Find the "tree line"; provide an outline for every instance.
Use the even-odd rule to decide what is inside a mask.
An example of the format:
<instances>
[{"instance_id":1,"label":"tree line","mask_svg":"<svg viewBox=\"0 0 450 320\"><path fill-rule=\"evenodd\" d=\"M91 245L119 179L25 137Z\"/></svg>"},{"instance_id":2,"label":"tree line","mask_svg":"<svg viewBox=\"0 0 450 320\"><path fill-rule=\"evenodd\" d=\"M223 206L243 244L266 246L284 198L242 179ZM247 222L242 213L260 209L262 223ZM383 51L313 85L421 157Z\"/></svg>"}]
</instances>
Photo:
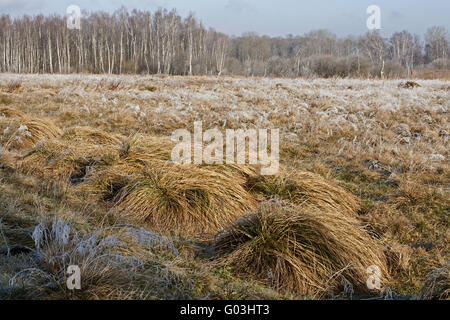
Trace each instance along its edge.
<instances>
[{"instance_id":1,"label":"tree line","mask_svg":"<svg viewBox=\"0 0 450 320\"><path fill-rule=\"evenodd\" d=\"M248 33L238 37L232 37L206 27L191 14L183 19L175 10L160 9L154 12L134 10L130 12L123 8L113 13L97 12L82 15L80 30L67 29L66 18L58 15L45 16L41 15L12 18L7 15L0 15L0 71L19 73L104 73L115 74L134 73L182 75L219 75L226 74L252 76L279 76L284 77L313 76L330 77L334 76L391 77L413 75L416 69L450 69L450 43L447 31L444 27L431 27L423 38L405 31L395 33L389 38L384 38L376 31L363 35L339 38L328 30L316 30L301 36L271 37Z\"/></svg>"}]
</instances>

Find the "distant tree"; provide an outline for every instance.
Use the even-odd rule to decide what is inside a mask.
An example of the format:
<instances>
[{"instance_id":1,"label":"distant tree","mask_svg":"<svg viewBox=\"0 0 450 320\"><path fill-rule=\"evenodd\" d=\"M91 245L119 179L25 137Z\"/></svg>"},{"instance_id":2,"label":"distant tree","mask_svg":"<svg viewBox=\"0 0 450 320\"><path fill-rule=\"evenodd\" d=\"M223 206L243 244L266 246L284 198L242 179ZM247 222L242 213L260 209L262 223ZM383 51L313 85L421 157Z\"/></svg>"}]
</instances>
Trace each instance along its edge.
<instances>
[{"instance_id":1,"label":"distant tree","mask_svg":"<svg viewBox=\"0 0 450 320\"><path fill-rule=\"evenodd\" d=\"M364 37L361 37L360 42L362 47L374 66L378 68L380 76L384 78L384 73L386 57L388 49L386 41L381 36L377 30L372 32L368 32Z\"/></svg>"},{"instance_id":2,"label":"distant tree","mask_svg":"<svg viewBox=\"0 0 450 320\"><path fill-rule=\"evenodd\" d=\"M426 62L428 63L440 58L445 59L448 57L449 51L449 44L447 30L443 27L436 27L436 26L428 29L425 35L425 52Z\"/></svg>"},{"instance_id":3,"label":"distant tree","mask_svg":"<svg viewBox=\"0 0 450 320\"><path fill-rule=\"evenodd\" d=\"M230 37L213 29L206 29L192 12L184 19L174 10L160 9L154 12L134 10L130 12L124 6L112 14L103 12L83 13L80 30L68 30L65 17L55 15L11 18L7 15L0 15L0 71L23 73L62 73L79 72L102 73L136 73L194 75L209 74L231 74L255 76L278 76L282 77L303 76L378 76L407 74L411 75L416 67L426 64L434 68L447 69L450 53L447 29L441 27L433 27L427 30L424 43L418 35L413 35L406 31L397 32L385 40L377 31L368 33L360 37L339 38L329 30L315 30L301 36L271 37L248 32L238 37Z\"/></svg>"},{"instance_id":4,"label":"distant tree","mask_svg":"<svg viewBox=\"0 0 450 320\"><path fill-rule=\"evenodd\" d=\"M394 62L398 63L407 69L408 76L412 73L414 62L414 45L415 47L414 37L410 33L406 31L397 32L392 35L390 39L391 49L391 57Z\"/></svg>"}]
</instances>

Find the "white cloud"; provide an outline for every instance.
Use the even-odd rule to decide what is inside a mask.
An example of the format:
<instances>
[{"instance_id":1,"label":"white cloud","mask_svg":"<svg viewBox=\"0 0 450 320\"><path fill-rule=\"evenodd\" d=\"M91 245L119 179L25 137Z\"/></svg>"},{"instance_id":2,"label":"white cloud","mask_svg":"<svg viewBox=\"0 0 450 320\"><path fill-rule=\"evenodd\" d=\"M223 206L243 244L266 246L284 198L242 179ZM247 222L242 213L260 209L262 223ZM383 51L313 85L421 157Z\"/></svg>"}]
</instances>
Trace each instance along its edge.
<instances>
[{"instance_id":1,"label":"white cloud","mask_svg":"<svg viewBox=\"0 0 450 320\"><path fill-rule=\"evenodd\" d=\"M15 5L21 5L27 2L24 0L0 0L0 7L8 7L14 4Z\"/></svg>"},{"instance_id":2,"label":"white cloud","mask_svg":"<svg viewBox=\"0 0 450 320\"><path fill-rule=\"evenodd\" d=\"M0 0L0 8L3 10L9 10L14 12L19 11L32 10L41 8L44 6L45 0Z\"/></svg>"},{"instance_id":3,"label":"white cloud","mask_svg":"<svg viewBox=\"0 0 450 320\"><path fill-rule=\"evenodd\" d=\"M240 13L245 12L250 13L254 13L258 10L246 1L242 0L228 0L227 4L225 6L226 9L232 11L236 13Z\"/></svg>"}]
</instances>

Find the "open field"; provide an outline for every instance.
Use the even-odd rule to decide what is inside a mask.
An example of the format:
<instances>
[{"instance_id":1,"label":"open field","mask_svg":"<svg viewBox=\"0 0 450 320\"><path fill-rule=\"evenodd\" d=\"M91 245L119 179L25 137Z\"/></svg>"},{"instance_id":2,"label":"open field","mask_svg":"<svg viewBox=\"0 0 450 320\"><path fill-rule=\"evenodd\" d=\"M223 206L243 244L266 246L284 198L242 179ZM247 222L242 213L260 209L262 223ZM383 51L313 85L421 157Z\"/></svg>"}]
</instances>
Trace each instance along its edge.
<instances>
[{"instance_id":1,"label":"open field","mask_svg":"<svg viewBox=\"0 0 450 320\"><path fill-rule=\"evenodd\" d=\"M416 80L419 86L407 85L406 80L284 79L221 77L113 76L75 75L27 75L1 74L0 82L0 299L34 298L137 299L262 299L343 298L377 296L437 298L444 299L450 296L449 242L450 184L449 158L450 128L450 81ZM203 129L280 129L280 172L274 176L261 176L255 166L200 165L175 165L169 159L174 143L169 139L174 130L187 129L192 132L195 121L203 121ZM79 265L82 273L82 290L71 291L66 288L67 265ZM366 288L367 268L374 265L379 267L382 292Z\"/></svg>"}]
</instances>

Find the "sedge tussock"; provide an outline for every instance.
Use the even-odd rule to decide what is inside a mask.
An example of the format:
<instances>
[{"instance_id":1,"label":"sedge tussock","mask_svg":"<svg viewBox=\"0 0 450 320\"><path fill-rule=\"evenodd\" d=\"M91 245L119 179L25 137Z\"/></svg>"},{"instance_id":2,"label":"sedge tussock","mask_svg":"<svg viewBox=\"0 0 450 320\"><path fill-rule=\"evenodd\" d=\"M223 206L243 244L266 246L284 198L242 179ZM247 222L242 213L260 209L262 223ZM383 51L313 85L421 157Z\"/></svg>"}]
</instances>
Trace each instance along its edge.
<instances>
[{"instance_id":1,"label":"sedge tussock","mask_svg":"<svg viewBox=\"0 0 450 320\"><path fill-rule=\"evenodd\" d=\"M329 182L319 175L308 172L300 171L289 172L284 170L275 176L259 176L248 181L248 188L254 192L260 193L268 198L277 197L294 202L292 203L300 204L306 202L319 207L328 208L335 211L340 214L351 216L356 216L359 206L357 198L344 189Z\"/></svg>"},{"instance_id":2,"label":"sedge tussock","mask_svg":"<svg viewBox=\"0 0 450 320\"><path fill-rule=\"evenodd\" d=\"M164 160L169 161L171 157L171 151L174 144L170 140L159 137L146 136L137 134L122 142L121 157L123 161L130 165L140 169L155 160Z\"/></svg>"},{"instance_id":3,"label":"sedge tussock","mask_svg":"<svg viewBox=\"0 0 450 320\"><path fill-rule=\"evenodd\" d=\"M406 271L410 268L410 261L412 252L412 248L408 246L399 244L399 243L392 242L392 244L386 246L385 251L384 250L387 261L387 263L391 276L397 272L401 272Z\"/></svg>"},{"instance_id":4,"label":"sedge tussock","mask_svg":"<svg viewBox=\"0 0 450 320\"><path fill-rule=\"evenodd\" d=\"M70 179L72 183L80 182L88 174L90 170L101 168L115 162L119 159L119 153L118 149L107 145L77 144L73 144L59 140L50 140L38 144L23 157L19 164L19 168L23 173L41 176L55 180L66 180Z\"/></svg>"},{"instance_id":5,"label":"sedge tussock","mask_svg":"<svg viewBox=\"0 0 450 320\"><path fill-rule=\"evenodd\" d=\"M59 292L55 292L55 297L91 299L100 297L104 299L110 296L116 296L118 290L132 291L137 289L139 285L139 273L145 273L144 268L145 263L152 259L154 264L158 264L156 253L163 252L173 257L178 256L178 251L172 239L149 231L131 226L98 227L94 233L80 232L68 223L55 217L52 223L46 219L34 228L32 235L36 248L34 252L40 269L36 269L40 274L29 274L27 269L21 271L13 276L10 281L11 286L25 278L29 281L41 282L45 280L51 283L53 287L60 287ZM81 279L81 289L71 293L66 287L67 268L70 264L80 267ZM157 266L152 271L155 277L152 281L164 282L156 279L162 275Z\"/></svg>"},{"instance_id":6,"label":"sedge tussock","mask_svg":"<svg viewBox=\"0 0 450 320\"><path fill-rule=\"evenodd\" d=\"M450 267L446 266L448 267L437 268L432 271L427 277L422 288L421 293L421 299L434 300L436 299L441 300L450 300Z\"/></svg>"},{"instance_id":7,"label":"sedge tussock","mask_svg":"<svg viewBox=\"0 0 450 320\"><path fill-rule=\"evenodd\" d=\"M44 139L51 139L60 137L64 133L61 129L55 125L51 121L44 119L34 119L32 120L28 120L24 122L24 125L27 126L28 130L31 134L29 141L33 144Z\"/></svg>"},{"instance_id":8,"label":"sedge tussock","mask_svg":"<svg viewBox=\"0 0 450 320\"><path fill-rule=\"evenodd\" d=\"M84 184L80 185L79 190L84 191L88 194L100 196L100 198L106 201L118 201L117 197L124 187L131 183L131 182L135 176L135 172L137 171L136 167L130 166L123 162L119 161L118 163L92 173Z\"/></svg>"},{"instance_id":9,"label":"sedge tussock","mask_svg":"<svg viewBox=\"0 0 450 320\"><path fill-rule=\"evenodd\" d=\"M100 170L92 174L88 181L82 188L85 190L94 194L100 194L104 200L114 200L123 187L127 185L147 167L152 167L155 162L160 164L161 162L169 159L170 155L170 145L163 139L152 137L139 135L135 135L130 138L123 140L119 147L119 155L120 159L111 165Z\"/></svg>"},{"instance_id":10,"label":"sedge tussock","mask_svg":"<svg viewBox=\"0 0 450 320\"><path fill-rule=\"evenodd\" d=\"M0 106L0 115L5 117L14 118L25 118L26 115L22 111L8 107Z\"/></svg>"},{"instance_id":11,"label":"sedge tussock","mask_svg":"<svg viewBox=\"0 0 450 320\"><path fill-rule=\"evenodd\" d=\"M99 235L101 231L95 234L81 235L68 224L61 220L55 218L50 226L47 221L41 223L35 228L32 236L36 247L36 252L41 261L42 269L54 283L64 288L65 276L67 273L67 266L74 265L80 268L82 283L82 291L78 294L85 298L94 298L90 295L105 296L112 292L118 287L125 287L130 279L127 279L128 274L125 270L126 258L116 253L116 249L124 245L116 238L111 236L102 238ZM65 294L69 294L68 289L63 289Z\"/></svg>"},{"instance_id":12,"label":"sedge tussock","mask_svg":"<svg viewBox=\"0 0 450 320\"><path fill-rule=\"evenodd\" d=\"M297 206L278 200L272 200L261 203L256 213L242 216L229 228L217 236L214 246L220 264L232 265L238 273L250 274L261 280L269 283L279 289L292 291L304 296L322 297L331 295L339 289L343 279L349 281L357 291L367 292L366 281L368 277L366 271L369 266L374 265L380 267L383 285L389 279L384 255L378 243L370 238L356 220L350 217L338 216L329 211L307 206Z\"/></svg>"},{"instance_id":13,"label":"sedge tussock","mask_svg":"<svg viewBox=\"0 0 450 320\"><path fill-rule=\"evenodd\" d=\"M95 129L88 127L75 127L66 130L63 137L66 141L70 141L74 143L87 143L105 145L119 145L122 139L119 135L115 135L107 133L101 130Z\"/></svg>"},{"instance_id":14,"label":"sedge tussock","mask_svg":"<svg viewBox=\"0 0 450 320\"><path fill-rule=\"evenodd\" d=\"M4 145L4 149L24 149L33 147L39 141L57 138L63 134L63 131L49 120L43 119L32 118L18 110L5 107L1 107L0 110L0 129L3 129L0 133L0 140Z\"/></svg>"},{"instance_id":15,"label":"sedge tussock","mask_svg":"<svg viewBox=\"0 0 450 320\"><path fill-rule=\"evenodd\" d=\"M3 147L4 150L9 149L13 149L20 146L23 131L19 133L20 122L13 118L10 118L0 115L0 143Z\"/></svg>"},{"instance_id":16,"label":"sedge tussock","mask_svg":"<svg viewBox=\"0 0 450 320\"><path fill-rule=\"evenodd\" d=\"M248 181L252 179L256 179L259 175L261 169L259 165L247 165L229 164L224 165L205 165L204 167L208 169L222 174L231 178L236 179L237 183L244 185L248 184Z\"/></svg>"},{"instance_id":17,"label":"sedge tussock","mask_svg":"<svg viewBox=\"0 0 450 320\"><path fill-rule=\"evenodd\" d=\"M192 235L197 235L210 232L216 232L231 223L238 216L255 208L256 202L253 197L240 186L236 184L234 180L221 174L193 166L184 166L161 162L154 162L153 166L145 168L143 172L122 191L122 200L118 206L124 216L138 222L146 222L152 229L167 233L182 233Z\"/></svg>"},{"instance_id":18,"label":"sedge tussock","mask_svg":"<svg viewBox=\"0 0 450 320\"><path fill-rule=\"evenodd\" d=\"M16 160L14 154L6 150L5 151L1 145L0 146L0 169L8 169L12 170L14 169Z\"/></svg>"}]
</instances>

